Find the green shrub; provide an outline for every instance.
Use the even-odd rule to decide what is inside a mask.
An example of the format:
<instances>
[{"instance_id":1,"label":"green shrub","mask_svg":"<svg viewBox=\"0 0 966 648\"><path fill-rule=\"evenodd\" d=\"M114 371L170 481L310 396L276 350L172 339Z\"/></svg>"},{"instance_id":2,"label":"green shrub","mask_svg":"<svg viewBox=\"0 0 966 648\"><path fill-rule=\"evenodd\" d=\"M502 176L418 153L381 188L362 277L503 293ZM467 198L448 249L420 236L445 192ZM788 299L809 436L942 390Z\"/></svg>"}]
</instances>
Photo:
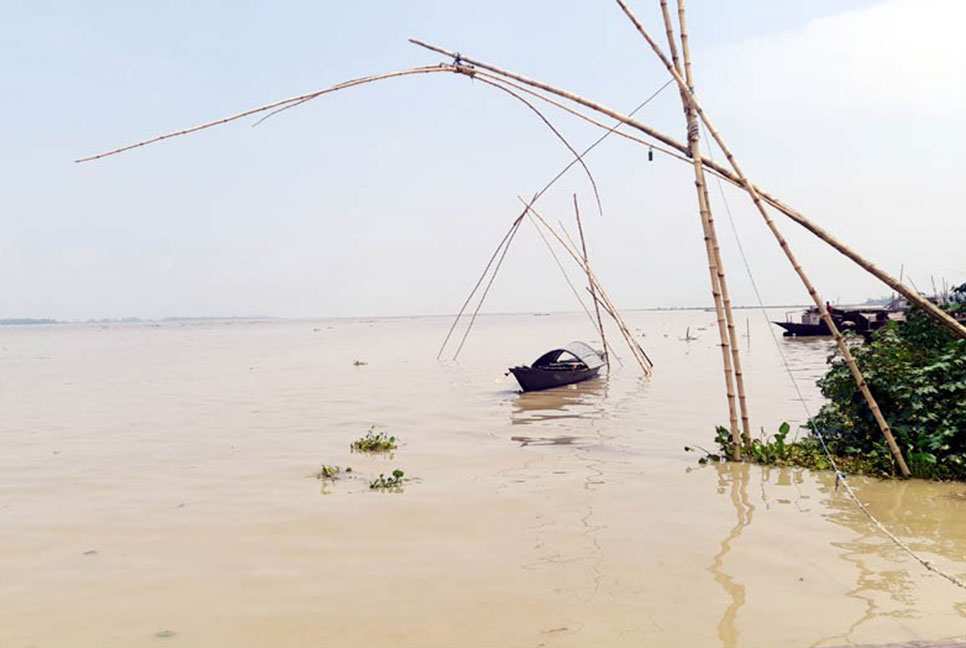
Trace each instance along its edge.
<instances>
[{"instance_id":1,"label":"green shrub","mask_svg":"<svg viewBox=\"0 0 966 648\"><path fill-rule=\"evenodd\" d=\"M905 324L891 323L876 332L866 345L854 337L849 340L850 348L867 383L893 433L913 476L943 479L966 479L966 340L956 339L936 322L917 309L908 309ZM843 457L860 457L874 465L878 471L896 474L891 453L875 421L846 364L837 353L830 358L829 372L817 383L828 402L809 423L809 429L822 431L833 454ZM963 308L964 304L954 304L949 310Z\"/></svg>"}]
</instances>

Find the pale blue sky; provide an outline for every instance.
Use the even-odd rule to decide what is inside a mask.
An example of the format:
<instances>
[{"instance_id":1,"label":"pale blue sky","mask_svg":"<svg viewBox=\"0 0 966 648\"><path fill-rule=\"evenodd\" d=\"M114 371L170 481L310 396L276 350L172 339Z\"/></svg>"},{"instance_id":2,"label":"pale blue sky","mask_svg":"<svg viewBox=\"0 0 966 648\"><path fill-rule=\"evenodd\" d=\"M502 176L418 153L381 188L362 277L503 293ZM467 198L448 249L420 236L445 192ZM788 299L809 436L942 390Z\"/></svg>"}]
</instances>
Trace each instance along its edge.
<instances>
[{"instance_id":1,"label":"pale blue sky","mask_svg":"<svg viewBox=\"0 0 966 648\"><path fill-rule=\"evenodd\" d=\"M74 165L71 159L351 78L440 60L406 43L414 35L628 109L665 82L667 76L612 2L397 2L365 3L226 2L188 3L0 2L0 82L5 90L0 138L0 317L89 317L270 314L284 316L386 315L454 312L518 208L516 194L530 195L566 163L569 154L522 106L490 89L450 76L392 81L320 99L253 128L243 122L90 164ZM966 281L962 252L964 192L958 172L966 155L966 46L955 30L966 18L966 4L953 0L692 2L689 11L698 93L751 177L894 272L903 263L921 289L931 276ZM543 203L545 215L567 219L570 192L581 194L598 274L624 308L711 303L691 170L663 157L648 165L641 150L613 138L587 159L602 189L605 217L593 217L587 180L573 172ZM495 311L574 309L572 297L538 238L525 228L512 249L487 309ZM806 297L745 198L728 189L736 221L768 302L804 302ZM874 281L826 251L786 220L781 222L824 295L835 301L884 294ZM680 139L683 132L677 94L670 87L640 117ZM719 200L715 206L737 303L753 301ZM579 149L598 133L552 110L549 114ZM662 33L656 1L633 4L657 36Z\"/></svg>"}]
</instances>

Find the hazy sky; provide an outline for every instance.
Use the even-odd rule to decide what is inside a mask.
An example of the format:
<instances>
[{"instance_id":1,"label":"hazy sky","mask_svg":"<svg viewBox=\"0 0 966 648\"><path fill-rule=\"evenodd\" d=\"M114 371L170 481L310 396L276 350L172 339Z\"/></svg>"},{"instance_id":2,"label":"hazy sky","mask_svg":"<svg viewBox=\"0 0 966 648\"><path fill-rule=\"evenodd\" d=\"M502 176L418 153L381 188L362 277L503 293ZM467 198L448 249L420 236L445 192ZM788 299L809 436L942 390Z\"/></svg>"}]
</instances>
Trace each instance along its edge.
<instances>
[{"instance_id":1,"label":"hazy sky","mask_svg":"<svg viewBox=\"0 0 966 648\"><path fill-rule=\"evenodd\" d=\"M414 36L491 61L628 110L667 81L666 73L612 1L368 2L5 2L0 30L0 81L4 90L0 138L0 317L90 317L272 314L280 317L454 313L518 209L517 194L533 194L569 160L569 153L525 108L507 96L454 74L394 80L325 97L250 129L250 120L81 166L72 159L362 75L440 61L405 41ZM966 3L961 0L811 0L807 2L689 0L689 19L698 95L751 178L897 275L901 264L921 290L929 290L930 277L966 282L963 165L966 151ZM587 159L603 194L604 216L595 215L587 179L574 170L541 203L544 215L571 223L570 194L579 193L595 268L617 304L625 308L710 304L708 276L690 166L659 155L650 164L643 149L613 136ZM572 310L576 304L538 237L524 226L487 301L489 311ZM726 187L735 223L767 302L804 303L806 295L746 196ZM782 216L777 218L825 297L849 302L888 291ZM754 301L716 185L711 189L736 303ZM641 119L682 140L684 128L677 92L670 86L640 114ZM595 139L599 132L551 109L548 114L578 149ZM631 3L656 36L663 36L657 0Z\"/></svg>"}]
</instances>

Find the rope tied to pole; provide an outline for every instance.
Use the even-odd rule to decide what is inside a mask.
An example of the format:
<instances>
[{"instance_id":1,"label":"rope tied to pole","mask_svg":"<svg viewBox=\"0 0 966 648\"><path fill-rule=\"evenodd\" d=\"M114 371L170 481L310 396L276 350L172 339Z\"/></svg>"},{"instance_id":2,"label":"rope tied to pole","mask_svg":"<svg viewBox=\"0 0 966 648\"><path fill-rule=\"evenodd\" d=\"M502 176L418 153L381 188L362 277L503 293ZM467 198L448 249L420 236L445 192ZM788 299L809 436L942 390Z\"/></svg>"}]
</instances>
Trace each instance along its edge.
<instances>
[{"instance_id":1,"label":"rope tied to pole","mask_svg":"<svg viewBox=\"0 0 966 648\"><path fill-rule=\"evenodd\" d=\"M700 139L700 131L698 122L694 122L689 124L687 129L689 141L696 141Z\"/></svg>"},{"instance_id":2,"label":"rope tied to pole","mask_svg":"<svg viewBox=\"0 0 966 648\"><path fill-rule=\"evenodd\" d=\"M459 74L463 74L472 79L476 77L476 68L471 64L464 62L459 52L456 52L453 58L452 68L454 73Z\"/></svg>"}]
</instances>

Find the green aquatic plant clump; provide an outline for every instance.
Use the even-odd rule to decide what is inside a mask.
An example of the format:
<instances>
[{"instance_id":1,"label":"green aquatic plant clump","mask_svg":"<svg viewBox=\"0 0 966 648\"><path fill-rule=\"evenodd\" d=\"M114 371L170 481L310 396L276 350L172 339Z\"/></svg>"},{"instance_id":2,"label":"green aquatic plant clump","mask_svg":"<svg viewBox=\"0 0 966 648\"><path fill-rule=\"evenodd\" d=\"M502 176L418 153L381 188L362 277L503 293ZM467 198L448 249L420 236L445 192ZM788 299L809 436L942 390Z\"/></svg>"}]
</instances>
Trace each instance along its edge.
<instances>
[{"instance_id":1,"label":"green aquatic plant clump","mask_svg":"<svg viewBox=\"0 0 966 648\"><path fill-rule=\"evenodd\" d=\"M353 442L350 447L353 451L362 452L388 452L397 448L396 438L393 436L389 436L384 432L375 433L375 425L369 429L365 436Z\"/></svg>"},{"instance_id":2,"label":"green aquatic plant clump","mask_svg":"<svg viewBox=\"0 0 966 648\"><path fill-rule=\"evenodd\" d=\"M759 437L741 445L741 459L765 465L796 466L819 470L830 470L834 467L817 438L812 435L792 442L787 439L792 427L787 422L783 422L776 433L770 436L764 434ZM716 426L715 442L718 452L712 453L696 447L685 447L686 452L697 449L706 453L698 460L702 465L712 461L734 461L734 448L730 430L723 426ZM876 462L860 456L852 457L840 457L833 457L839 469L847 473L888 476Z\"/></svg>"},{"instance_id":3,"label":"green aquatic plant clump","mask_svg":"<svg viewBox=\"0 0 966 648\"><path fill-rule=\"evenodd\" d=\"M371 481L369 485L370 489L379 490L391 490L400 488L404 480L404 472L396 468L388 478L384 474L380 474L375 480Z\"/></svg>"}]
</instances>

